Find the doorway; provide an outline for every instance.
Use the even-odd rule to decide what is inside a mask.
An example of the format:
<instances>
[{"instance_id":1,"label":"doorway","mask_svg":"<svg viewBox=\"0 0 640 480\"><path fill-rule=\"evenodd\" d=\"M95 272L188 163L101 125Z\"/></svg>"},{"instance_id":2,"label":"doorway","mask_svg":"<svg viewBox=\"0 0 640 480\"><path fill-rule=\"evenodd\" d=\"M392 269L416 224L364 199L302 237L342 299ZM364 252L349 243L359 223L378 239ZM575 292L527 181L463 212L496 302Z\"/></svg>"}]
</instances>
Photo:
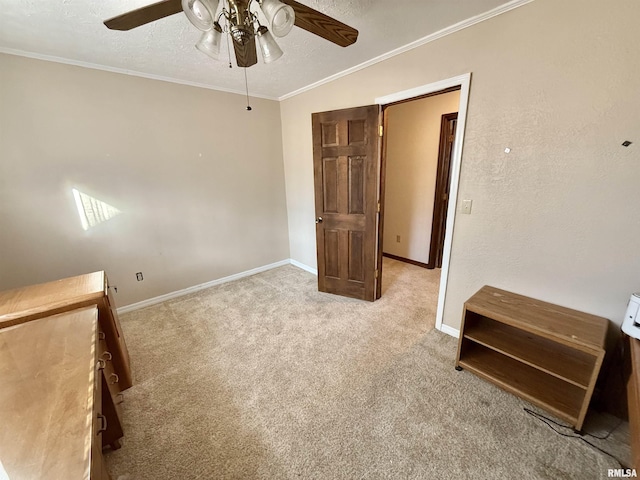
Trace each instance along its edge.
<instances>
[{"instance_id":1,"label":"doorway","mask_svg":"<svg viewBox=\"0 0 640 480\"><path fill-rule=\"evenodd\" d=\"M385 169L382 176L385 180L384 207L383 256L430 269L441 266L450 175L449 168L460 94L459 88L456 88L385 106L383 110L385 129L383 140L384 144Z\"/></svg>"},{"instance_id":2,"label":"doorway","mask_svg":"<svg viewBox=\"0 0 640 480\"><path fill-rule=\"evenodd\" d=\"M471 73L459 76L381 97L375 99L376 104L381 105L383 109L387 106L428 96L455 89L460 90L457 121L455 128L455 136L452 147L450 166L449 192L446 210L445 232L442 253L442 264L436 314L436 328L446 333L457 337L460 332L443 324L444 309L446 297L456 210L464 135L471 78ZM384 210L385 188L385 146L383 142L382 160L380 166L380 201L383 206L378 225L379 238L378 259L378 267L382 268L382 254L384 246L383 237L385 219ZM378 282L376 296L380 298L382 282ZM386 118L384 119L386 129Z\"/></svg>"},{"instance_id":3,"label":"doorway","mask_svg":"<svg viewBox=\"0 0 640 480\"><path fill-rule=\"evenodd\" d=\"M373 301L382 295L384 212L386 162L384 132L388 127L388 118L381 111L392 104L405 103L418 98L434 96L445 91L459 90L458 114L455 137L451 146L450 187L446 209L445 231L435 327L446 333L457 336L459 332L443 325L443 317L456 206L463 137L471 74L460 76L379 98L374 105L312 114L315 203L316 207L316 245L318 264L318 290Z\"/></svg>"}]
</instances>

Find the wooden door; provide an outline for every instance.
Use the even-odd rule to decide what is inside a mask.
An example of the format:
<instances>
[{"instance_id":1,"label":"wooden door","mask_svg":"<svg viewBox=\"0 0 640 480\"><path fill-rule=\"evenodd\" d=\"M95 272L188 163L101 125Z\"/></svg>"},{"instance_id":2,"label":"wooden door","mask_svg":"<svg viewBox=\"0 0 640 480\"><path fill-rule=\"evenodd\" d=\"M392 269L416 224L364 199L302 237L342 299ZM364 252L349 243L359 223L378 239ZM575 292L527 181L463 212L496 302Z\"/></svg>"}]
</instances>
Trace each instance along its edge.
<instances>
[{"instance_id":1,"label":"wooden door","mask_svg":"<svg viewBox=\"0 0 640 480\"><path fill-rule=\"evenodd\" d=\"M378 200L379 144L379 105L312 114L312 119L318 278L318 291L372 301L375 301Z\"/></svg>"},{"instance_id":2,"label":"wooden door","mask_svg":"<svg viewBox=\"0 0 640 480\"><path fill-rule=\"evenodd\" d=\"M442 264L448 203L450 190L450 169L452 153L454 143L457 124L457 113L442 114L439 154L436 181L431 238L429 257L427 268L441 268Z\"/></svg>"}]
</instances>

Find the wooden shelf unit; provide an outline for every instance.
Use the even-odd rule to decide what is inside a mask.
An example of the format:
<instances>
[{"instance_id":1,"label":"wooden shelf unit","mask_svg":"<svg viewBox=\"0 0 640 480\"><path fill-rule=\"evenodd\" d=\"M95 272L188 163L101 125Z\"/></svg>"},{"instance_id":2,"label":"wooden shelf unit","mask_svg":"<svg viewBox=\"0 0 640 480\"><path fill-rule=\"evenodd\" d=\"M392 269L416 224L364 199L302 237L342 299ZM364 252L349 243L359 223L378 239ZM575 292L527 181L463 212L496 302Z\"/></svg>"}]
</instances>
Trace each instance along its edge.
<instances>
[{"instance_id":1,"label":"wooden shelf unit","mask_svg":"<svg viewBox=\"0 0 640 480\"><path fill-rule=\"evenodd\" d=\"M604 348L608 323L607 319L569 309L488 286L484 286L465 303L456 364L457 369L464 368L508 391L542 408L580 430L583 424L605 352Z\"/></svg>"}]
</instances>

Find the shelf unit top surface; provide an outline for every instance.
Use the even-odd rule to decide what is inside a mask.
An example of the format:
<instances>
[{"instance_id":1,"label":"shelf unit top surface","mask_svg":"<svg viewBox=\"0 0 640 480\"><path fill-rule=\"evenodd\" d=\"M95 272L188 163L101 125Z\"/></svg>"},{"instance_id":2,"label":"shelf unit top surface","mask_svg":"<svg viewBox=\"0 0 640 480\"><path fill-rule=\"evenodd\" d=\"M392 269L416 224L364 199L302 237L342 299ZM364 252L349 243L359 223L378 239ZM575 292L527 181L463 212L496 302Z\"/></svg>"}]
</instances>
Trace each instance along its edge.
<instances>
[{"instance_id":1,"label":"shelf unit top surface","mask_svg":"<svg viewBox=\"0 0 640 480\"><path fill-rule=\"evenodd\" d=\"M570 343L581 344L599 350L604 348L608 325L609 321L605 318L574 310L489 286L484 286L465 303L466 309L499 321L551 338L560 338Z\"/></svg>"}]
</instances>

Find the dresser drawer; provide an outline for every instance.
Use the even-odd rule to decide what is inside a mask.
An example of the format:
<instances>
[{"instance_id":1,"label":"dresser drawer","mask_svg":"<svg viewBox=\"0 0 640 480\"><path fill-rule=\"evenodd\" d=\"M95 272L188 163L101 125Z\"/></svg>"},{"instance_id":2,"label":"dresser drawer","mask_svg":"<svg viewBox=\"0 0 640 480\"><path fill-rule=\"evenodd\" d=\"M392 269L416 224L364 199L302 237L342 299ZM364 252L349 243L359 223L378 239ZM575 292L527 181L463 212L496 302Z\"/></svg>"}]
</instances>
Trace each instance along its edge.
<instances>
[{"instance_id":1,"label":"dresser drawer","mask_svg":"<svg viewBox=\"0 0 640 480\"><path fill-rule=\"evenodd\" d=\"M101 401L101 411L103 418L101 426L104 430L101 435L101 448L108 446L112 449L116 449L120 448L119 440L123 435L121 409L120 404L122 395L118 387L119 377L114 368L113 361L113 355L108 349L104 334L100 330L98 345L97 360L99 364Z\"/></svg>"}]
</instances>

